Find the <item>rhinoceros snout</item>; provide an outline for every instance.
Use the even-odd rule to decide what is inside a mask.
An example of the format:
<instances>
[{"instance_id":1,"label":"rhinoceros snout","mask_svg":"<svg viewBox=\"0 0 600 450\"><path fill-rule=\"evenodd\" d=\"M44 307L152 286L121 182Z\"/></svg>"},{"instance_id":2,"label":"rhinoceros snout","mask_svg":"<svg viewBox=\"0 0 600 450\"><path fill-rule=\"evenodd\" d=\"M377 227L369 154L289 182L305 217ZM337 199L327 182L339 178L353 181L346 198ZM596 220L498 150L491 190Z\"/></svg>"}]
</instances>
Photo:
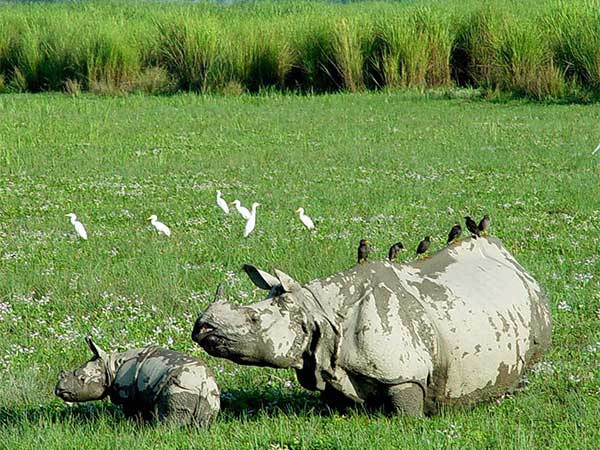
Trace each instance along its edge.
<instances>
[{"instance_id":1,"label":"rhinoceros snout","mask_svg":"<svg viewBox=\"0 0 600 450\"><path fill-rule=\"evenodd\" d=\"M201 343L205 338L209 337L211 333L215 332L215 327L205 322L198 320L195 324L192 333L192 340L197 343L201 345Z\"/></svg>"},{"instance_id":2,"label":"rhinoceros snout","mask_svg":"<svg viewBox=\"0 0 600 450\"><path fill-rule=\"evenodd\" d=\"M55 395L61 399L65 401L69 402L73 401L73 396L71 392L69 390L61 388L60 386L57 386L54 391Z\"/></svg>"}]
</instances>

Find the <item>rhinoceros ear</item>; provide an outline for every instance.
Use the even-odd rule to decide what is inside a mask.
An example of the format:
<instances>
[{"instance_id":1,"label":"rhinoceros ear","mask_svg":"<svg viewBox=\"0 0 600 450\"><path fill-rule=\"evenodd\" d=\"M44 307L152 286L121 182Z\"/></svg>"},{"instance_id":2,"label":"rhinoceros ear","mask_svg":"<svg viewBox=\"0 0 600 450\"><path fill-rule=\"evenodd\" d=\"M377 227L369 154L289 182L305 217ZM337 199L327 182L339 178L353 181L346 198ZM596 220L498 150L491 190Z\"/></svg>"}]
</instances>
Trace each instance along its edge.
<instances>
[{"instance_id":1,"label":"rhinoceros ear","mask_svg":"<svg viewBox=\"0 0 600 450\"><path fill-rule=\"evenodd\" d=\"M97 358L102 359L106 359L107 355L107 353L103 350L96 344L93 342L92 338L88 336L88 337L84 338L90 349Z\"/></svg>"},{"instance_id":2,"label":"rhinoceros ear","mask_svg":"<svg viewBox=\"0 0 600 450\"><path fill-rule=\"evenodd\" d=\"M291 277L283 272L275 269L275 273L280 284L285 292L290 292L301 289L301 285Z\"/></svg>"},{"instance_id":3,"label":"rhinoceros ear","mask_svg":"<svg viewBox=\"0 0 600 450\"><path fill-rule=\"evenodd\" d=\"M248 264L244 264L243 269L249 277L254 284L258 287L265 290L270 290L275 287L281 284L278 278L253 266Z\"/></svg>"}]
</instances>

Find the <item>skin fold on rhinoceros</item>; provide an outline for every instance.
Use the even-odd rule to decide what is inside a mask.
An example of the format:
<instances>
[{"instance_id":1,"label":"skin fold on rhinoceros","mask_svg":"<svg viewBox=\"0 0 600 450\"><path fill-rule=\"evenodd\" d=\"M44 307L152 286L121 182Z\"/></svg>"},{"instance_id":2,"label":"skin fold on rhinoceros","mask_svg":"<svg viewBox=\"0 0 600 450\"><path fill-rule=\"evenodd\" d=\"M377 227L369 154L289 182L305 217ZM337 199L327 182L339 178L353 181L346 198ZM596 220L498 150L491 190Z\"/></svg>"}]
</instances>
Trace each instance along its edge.
<instances>
[{"instance_id":1,"label":"skin fold on rhinoceros","mask_svg":"<svg viewBox=\"0 0 600 450\"><path fill-rule=\"evenodd\" d=\"M295 369L300 384L307 389L322 391L323 398L333 406L346 406L357 403L412 415L435 413L440 405L454 404L471 405L478 401L500 396L516 388L524 371L538 361L550 344L551 320L546 295L535 280L522 268L498 240L491 238L468 238L439 252L426 260L402 264L385 261L370 261L324 279L302 286L287 275L277 270L271 275L252 266L244 266L255 285L270 292L266 300L247 306L238 305L225 300L221 286L214 302L197 318L191 337L211 355L226 358L241 364Z\"/></svg>"},{"instance_id":2,"label":"skin fold on rhinoceros","mask_svg":"<svg viewBox=\"0 0 600 450\"><path fill-rule=\"evenodd\" d=\"M157 419L164 422L182 425L193 424L201 426L208 425L220 410L220 394L215 379L207 367L196 358L171 350L155 346L149 346L122 352L108 353L103 350L88 337L86 341L93 354L92 359L71 372L61 371L55 390L55 395L68 402L83 402L101 399L108 396L113 403L121 406L126 416L146 421Z\"/></svg>"}]
</instances>

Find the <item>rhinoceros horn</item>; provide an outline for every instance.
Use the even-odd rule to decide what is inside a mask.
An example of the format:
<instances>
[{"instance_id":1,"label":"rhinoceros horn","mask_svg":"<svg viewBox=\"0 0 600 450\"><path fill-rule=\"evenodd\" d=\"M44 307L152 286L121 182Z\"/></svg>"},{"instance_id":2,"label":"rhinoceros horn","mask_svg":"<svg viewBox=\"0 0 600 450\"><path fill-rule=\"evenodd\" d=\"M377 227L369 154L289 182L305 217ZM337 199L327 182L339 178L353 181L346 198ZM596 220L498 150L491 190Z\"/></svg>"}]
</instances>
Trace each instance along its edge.
<instances>
[{"instance_id":1,"label":"rhinoceros horn","mask_svg":"<svg viewBox=\"0 0 600 450\"><path fill-rule=\"evenodd\" d=\"M213 301L227 301L227 299L225 295L225 288L224 283L220 283L218 287L215 296L215 300Z\"/></svg>"}]
</instances>

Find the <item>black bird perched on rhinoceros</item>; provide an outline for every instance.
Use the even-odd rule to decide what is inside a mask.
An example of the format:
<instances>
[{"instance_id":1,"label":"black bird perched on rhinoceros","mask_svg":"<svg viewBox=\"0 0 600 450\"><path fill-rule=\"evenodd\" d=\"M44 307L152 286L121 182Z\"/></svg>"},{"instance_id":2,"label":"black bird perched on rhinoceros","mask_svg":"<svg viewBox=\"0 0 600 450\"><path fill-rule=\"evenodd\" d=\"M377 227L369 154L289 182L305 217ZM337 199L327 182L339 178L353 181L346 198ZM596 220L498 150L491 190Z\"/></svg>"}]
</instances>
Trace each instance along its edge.
<instances>
[{"instance_id":1,"label":"black bird perched on rhinoceros","mask_svg":"<svg viewBox=\"0 0 600 450\"><path fill-rule=\"evenodd\" d=\"M546 296L538 284L517 262L496 238L467 239L454 246L445 248L429 259L402 264L385 261L374 261L356 265L351 269L302 286L286 274L276 270L274 276L248 265L245 270L258 287L269 290L268 298L260 302L245 306L230 302L220 290L215 301L197 318L191 337L211 355L226 358L241 364L295 369L300 384L307 389L321 391L325 400L334 406L356 403L389 408L395 412L416 415L435 412L441 404L468 404L499 396L514 389L525 371L538 361L550 343L551 319Z\"/></svg>"},{"instance_id":2,"label":"black bird perched on rhinoceros","mask_svg":"<svg viewBox=\"0 0 600 450\"><path fill-rule=\"evenodd\" d=\"M112 402L122 407L126 416L144 420L158 419L165 422L180 424L206 425L218 414L220 407L220 393L213 375L198 359L181 353L156 346L151 346L115 353L108 353L103 350L88 337L86 341L94 356L86 363L71 372L61 371L55 390L55 395L68 402L83 402L102 399L108 395Z\"/></svg>"},{"instance_id":3,"label":"black bird perched on rhinoceros","mask_svg":"<svg viewBox=\"0 0 600 450\"><path fill-rule=\"evenodd\" d=\"M426 253L430 246L430 236L426 236L418 245L416 251L416 255L418 256L423 254Z\"/></svg>"},{"instance_id":4,"label":"black bird perched on rhinoceros","mask_svg":"<svg viewBox=\"0 0 600 450\"><path fill-rule=\"evenodd\" d=\"M397 242L390 247L388 254L388 260L393 261L397 256L400 251L404 249L404 244L403 246L402 242Z\"/></svg>"},{"instance_id":5,"label":"black bird perched on rhinoceros","mask_svg":"<svg viewBox=\"0 0 600 450\"><path fill-rule=\"evenodd\" d=\"M478 226L478 230L481 234L485 234L489 228L491 221L490 216L486 214L479 223Z\"/></svg>"},{"instance_id":6,"label":"black bird perched on rhinoceros","mask_svg":"<svg viewBox=\"0 0 600 450\"><path fill-rule=\"evenodd\" d=\"M480 232L479 232L477 223L469 216L464 216L466 226L468 230L472 235L475 238L480 236Z\"/></svg>"},{"instance_id":7,"label":"black bird perched on rhinoceros","mask_svg":"<svg viewBox=\"0 0 600 450\"><path fill-rule=\"evenodd\" d=\"M358 263L362 263L367 262L370 251L369 244L368 240L364 239L360 239L359 245L357 253L357 261Z\"/></svg>"},{"instance_id":8,"label":"black bird perched on rhinoceros","mask_svg":"<svg viewBox=\"0 0 600 450\"><path fill-rule=\"evenodd\" d=\"M462 233L462 227L457 222L451 229L448 235L447 244L450 244L456 240Z\"/></svg>"}]
</instances>

